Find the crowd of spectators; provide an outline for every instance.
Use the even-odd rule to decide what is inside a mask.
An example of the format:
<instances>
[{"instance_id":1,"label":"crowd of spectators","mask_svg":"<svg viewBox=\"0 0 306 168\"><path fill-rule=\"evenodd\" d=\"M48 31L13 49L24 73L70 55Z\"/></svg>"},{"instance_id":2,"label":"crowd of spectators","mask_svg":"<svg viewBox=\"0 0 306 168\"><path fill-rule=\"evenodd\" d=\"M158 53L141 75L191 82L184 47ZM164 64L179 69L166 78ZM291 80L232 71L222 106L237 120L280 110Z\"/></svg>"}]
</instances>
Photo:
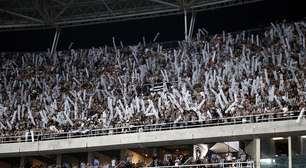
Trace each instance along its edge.
<instances>
[{"instance_id":1,"label":"crowd of spectators","mask_svg":"<svg viewBox=\"0 0 306 168\"><path fill-rule=\"evenodd\" d=\"M100 162L98 158L92 159L90 163L83 161L80 162L80 168L130 168L153 167L186 167L186 165L192 165L196 168L212 168L227 167L231 167L235 165L234 167L251 167L253 162L247 157L245 153L240 154L236 153L230 153L232 152L218 154L211 151L209 151L205 157L201 159L199 158L194 158L187 154L181 154L183 153L175 154L167 154L162 158L156 154L150 157L150 162L146 163L142 160L140 160L136 163L132 163L132 156L128 156L119 160L113 159L109 162ZM72 165L69 161L64 161L62 168L70 168L77 167ZM55 166L49 166L52 167L57 167Z\"/></svg>"},{"instance_id":2,"label":"crowd of spectators","mask_svg":"<svg viewBox=\"0 0 306 168\"><path fill-rule=\"evenodd\" d=\"M79 131L106 128L126 127L136 125L147 125L159 123L195 121L205 121L211 119L270 113L285 113L291 111L297 111L304 113L306 94L306 83L305 76L306 68L305 45L306 21L301 22L273 24L262 31L250 32L223 33L212 36L201 34L201 38L179 42L178 47L164 48L161 44L125 46L117 45L115 39L112 47L107 46L87 49L74 49L56 52L52 55L48 52L16 53L0 53L0 136L33 134L30 131L47 132L59 132Z\"/></svg>"}]
</instances>

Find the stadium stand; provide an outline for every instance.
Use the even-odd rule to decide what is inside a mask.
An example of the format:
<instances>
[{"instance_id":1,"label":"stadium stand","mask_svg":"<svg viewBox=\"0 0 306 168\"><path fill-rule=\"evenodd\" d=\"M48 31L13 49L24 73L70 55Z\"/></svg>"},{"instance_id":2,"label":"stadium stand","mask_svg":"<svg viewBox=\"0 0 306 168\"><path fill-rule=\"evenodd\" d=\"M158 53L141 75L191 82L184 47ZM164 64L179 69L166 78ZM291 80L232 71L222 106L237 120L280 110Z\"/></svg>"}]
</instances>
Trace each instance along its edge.
<instances>
[{"instance_id":1,"label":"stadium stand","mask_svg":"<svg viewBox=\"0 0 306 168\"><path fill-rule=\"evenodd\" d=\"M295 118L299 123L304 117L306 95L305 64L305 43L306 21L301 22L273 24L264 30L253 32L224 33L208 37L203 31L199 31L196 39L179 42L176 48L166 47L157 43L145 45L140 43L134 46L127 46L117 45L113 38L113 47L106 46L97 48L83 49L73 49L65 51L59 51L52 54L48 52L22 53L1 53L0 92L0 143L25 142L67 138L67 134L77 137L95 135L103 136L161 130L201 127L215 125L267 122L274 120L283 120ZM183 164L187 159L183 156L179 156L168 163L162 163L158 160L153 161L151 166L177 166ZM132 167L128 158L117 163L123 167ZM238 161L251 167L253 162L245 158ZM215 158L216 160L207 162L219 164L222 158ZM231 156L226 156L225 160L232 166ZM93 162L92 167L99 167L98 162ZM86 167L84 162L81 166Z\"/></svg>"},{"instance_id":2,"label":"stadium stand","mask_svg":"<svg viewBox=\"0 0 306 168\"><path fill-rule=\"evenodd\" d=\"M204 40L181 43L178 48L164 48L158 44L153 47L146 47L139 45L126 47L120 46L108 47L60 51L51 56L48 52L32 53L1 53L1 69L0 120L2 136L15 135L30 135L31 131L40 132L51 132L83 131L95 129L125 127L137 125L144 125L185 122L208 122L213 119L223 120L229 117L263 114L280 115L304 113L306 92L304 48L305 44L305 22L288 23L274 25L260 34L250 34L243 32L234 34L226 33L214 36Z\"/></svg>"}]
</instances>

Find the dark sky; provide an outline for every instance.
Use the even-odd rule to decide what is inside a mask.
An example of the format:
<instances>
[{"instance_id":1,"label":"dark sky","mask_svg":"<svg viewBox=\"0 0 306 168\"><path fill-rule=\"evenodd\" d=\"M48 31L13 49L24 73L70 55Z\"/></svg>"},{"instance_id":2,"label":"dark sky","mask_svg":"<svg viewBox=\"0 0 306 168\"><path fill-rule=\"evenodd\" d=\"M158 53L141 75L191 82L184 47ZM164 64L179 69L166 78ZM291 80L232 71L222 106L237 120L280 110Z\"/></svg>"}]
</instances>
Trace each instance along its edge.
<instances>
[{"instance_id":1,"label":"dark sky","mask_svg":"<svg viewBox=\"0 0 306 168\"><path fill-rule=\"evenodd\" d=\"M61 49L67 49L70 43L74 42L73 48L88 48L92 46L102 46L106 44L112 45L112 39L113 35L118 40L122 40L124 44L132 44L141 41L143 36L145 36L147 41L152 41L157 32L161 32L158 41L165 41L182 40L184 37L184 22L182 14L175 16L171 16L116 23L103 24L70 28L63 29L60 36L58 48ZM293 4L301 1L297 0L293 1L287 0L266 0L263 2L259 2L242 6L237 6L198 13L195 25L195 29L203 27L208 30L210 34L219 33L224 30L228 32L260 27L268 25L272 22L279 22L285 19L291 21L302 19L305 15L295 7L301 4ZM0 51L31 51L46 50L51 47L55 30L43 30L12 32L0 32Z\"/></svg>"}]
</instances>

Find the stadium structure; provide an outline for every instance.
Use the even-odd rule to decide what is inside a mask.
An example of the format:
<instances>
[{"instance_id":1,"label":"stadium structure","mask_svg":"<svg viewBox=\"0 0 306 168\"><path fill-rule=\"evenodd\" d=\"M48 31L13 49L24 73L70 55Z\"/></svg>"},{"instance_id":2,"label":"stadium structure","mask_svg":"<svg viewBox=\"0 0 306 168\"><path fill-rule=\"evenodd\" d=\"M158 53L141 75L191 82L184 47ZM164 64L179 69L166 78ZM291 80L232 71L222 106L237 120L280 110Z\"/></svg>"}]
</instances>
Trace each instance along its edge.
<instances>
[{"instance_id":1,"label":"stadium structure","mask_svg":"<svg viewBox=\"0 0 306 168\"><path fill-rule=\"evenodd\" d=\"M253 3L264 0L42 0L0 0L0 31L38 30L56 28L51 51L44 53L0 53L1 62L0 105L0 168L32 168L62 167L66 168L131 167L192 167L196 168L213 167L269 168L274 167L306 167L306 121L305 116L306 84L304 76L306 60L305 55L305 21L275 25L274 24L260 35L250 34L243 32L232 35L224 33L206 40L206 30L193 31L197 12ZM185 40L179 43L178 49L164 49L161 44L131 46L127 47L120 46L114 41L114 46L96 49L64 51L56 51L61 28L166 16L184 14L184 30ZM156 79L150 68L160 73L162 80ZM240 80L247 86L233 86ZM105 64L101 61L105 57L110 59L110 63ZM274 44L275 54L266 44ZM191 66L190 74L181 69ZM218 64L224 64L223 70L217 71ZM248 84L246 78L256 82ZM244 111L257 108L255 112ZM173 116L170 110L177 111ZM70 70L66 63L73 66ZM164 65L158 70L159 63ZM145 80L146 75L153 77ZM187 15L192 16L189 22ZM127 53L128 60L123 57ZM191 62L184 62L184 58ZM201 78L201 71L205 77Z\"/></svg>"}]
</instances>

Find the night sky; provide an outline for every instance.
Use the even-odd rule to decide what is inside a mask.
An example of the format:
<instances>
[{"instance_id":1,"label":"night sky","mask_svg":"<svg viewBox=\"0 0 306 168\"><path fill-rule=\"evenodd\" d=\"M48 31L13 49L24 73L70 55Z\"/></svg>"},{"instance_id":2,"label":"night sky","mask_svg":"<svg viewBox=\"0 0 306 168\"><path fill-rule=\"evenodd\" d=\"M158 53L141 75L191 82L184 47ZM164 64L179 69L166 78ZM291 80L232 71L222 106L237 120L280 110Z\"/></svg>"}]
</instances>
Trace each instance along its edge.
<instances>
[{"instance_id":1,"label":"night sky","mask_svg":"<svg viewBox=\"0 0 306 168\"><path fill-rule=\"evenodd\" d=\"M112 37L114 36L118 42L120 39L125 45L139 43L144 35L147 41L152 41L157 32L161 32L157 41L167 41L182 40L184 37L184 24L183 15L176 15L157 18L139 20L116 23L103 24L86 26L62 29L61 35L59 40L58 49L67 49L70 43L74 42L73 48L88 48L95 46L112 45ZM295 7L301 5L296 3L302 3L302 1L297 0L289 2L289 0L266 0L263 2L259 2L242 6L238 6L202 12L197 14L195 29L204 27L210 34L219 33L224 30L227 32L243 30L267 26L272 22L280 22L284 20L290 21L299 20L305 16L302 12L303 9L299 10ZM26 31L0 32L0 51L45 51L51 47L55 30L50 28L49 30L38 30Z\"/></svg>"}]
</instances>

